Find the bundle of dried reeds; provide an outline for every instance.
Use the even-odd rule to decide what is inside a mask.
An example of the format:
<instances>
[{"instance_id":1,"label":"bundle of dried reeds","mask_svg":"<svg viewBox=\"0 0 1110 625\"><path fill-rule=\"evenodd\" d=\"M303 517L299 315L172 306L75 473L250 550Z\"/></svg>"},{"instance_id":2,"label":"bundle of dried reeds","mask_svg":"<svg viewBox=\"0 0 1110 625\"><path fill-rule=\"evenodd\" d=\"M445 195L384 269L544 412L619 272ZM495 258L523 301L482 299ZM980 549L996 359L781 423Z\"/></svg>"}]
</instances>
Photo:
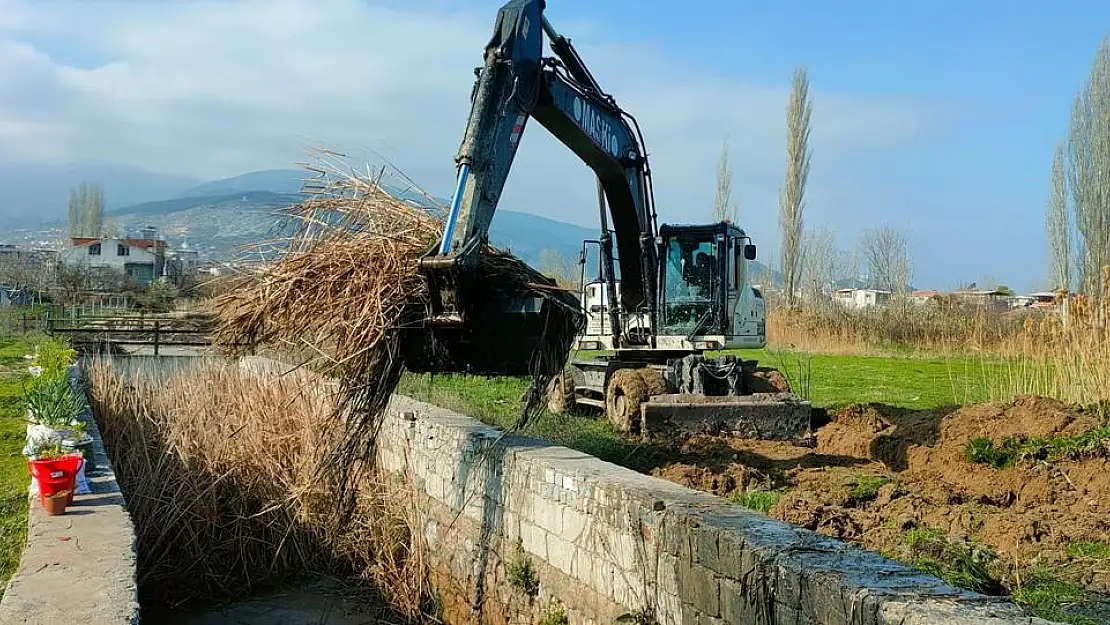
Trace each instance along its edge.
<instances>
[{"instance_id":1,"label":"bundle of dried reeds","mask_svg":"<svg viewBox=\"0 0 1110 625\"><path fill-rule=\"evenodd\" d=\"M352 493L330 466L333 448L342 442L342 432L319 426L335 409L335 388L305 371L279 376L259 376L233 364L212 361L168 377L135 369L126 374L104 362L92 364L86 376L91 402L137 533L139 588L145 605L229 600L306 573L341 574L365 578L384 593L394 608L414 618L427 606L428 589L420 532L410 532L413 502L404 486L387 485L363 462L347 467L357 477ZM350 498L354 501L354 514L338 514L334 501Z\"/></svg>"},{"instance_id":2,"label":"bundle of dried reeds","mask_svg":"<svg viewBox=\"0 0 1110 625\"><path fill-rule=\"evenodd\" d=\"M319 163L306 166L316 176L306 180L307 199L288 210L291 235L281 241L273 262L241 277L235 287L212 300L218 322L216 342L227 346L258 345L279 349L286 358L294 354L311 363L316 370L339 380L342 390L342 424L335 424L347 433L341 456L371 449L379 418L403 371L403 328L410 326L427 310L428 286L418 267L418 259L440 239L443 226L440 209L427 209L396 198L384 185L388 174L415 188L402 174L384 168L378 172L350 173L327 152ZM542 391L565 360L582 320L573 297L555 288L555 282L508 254L489 248L480 256L482 281L493 288L532 294L560 302L546 320L542 345L532 357L533 385L522 409L521 425L542 408Z\"/></svg>"}]
</instances>

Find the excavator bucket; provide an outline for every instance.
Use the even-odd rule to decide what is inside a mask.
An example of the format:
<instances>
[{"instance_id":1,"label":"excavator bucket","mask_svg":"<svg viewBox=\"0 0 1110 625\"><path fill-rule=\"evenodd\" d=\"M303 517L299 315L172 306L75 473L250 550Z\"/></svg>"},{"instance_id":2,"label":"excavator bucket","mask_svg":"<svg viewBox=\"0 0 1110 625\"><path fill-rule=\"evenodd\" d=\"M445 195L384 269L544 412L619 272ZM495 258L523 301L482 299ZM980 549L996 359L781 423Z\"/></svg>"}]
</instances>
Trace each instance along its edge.
<instances>
[{"instance_id":1,"label":"excavator bucket","mask_svg":"<svg viewBox=\"0 0 1110 625\"><path fill-rule=\"evenodd\" d=\"M561 371L574 340L584 322L577 299L573 294L556 286L555 282L513 256L486 247L470 253L448 256L430 253L421 260L421 268L428 281L430 296L427 307L417 313L415 322L407 329L403 345L406 368L415 372L519 376L551 376Z\"/></svg>"}]
</instances>

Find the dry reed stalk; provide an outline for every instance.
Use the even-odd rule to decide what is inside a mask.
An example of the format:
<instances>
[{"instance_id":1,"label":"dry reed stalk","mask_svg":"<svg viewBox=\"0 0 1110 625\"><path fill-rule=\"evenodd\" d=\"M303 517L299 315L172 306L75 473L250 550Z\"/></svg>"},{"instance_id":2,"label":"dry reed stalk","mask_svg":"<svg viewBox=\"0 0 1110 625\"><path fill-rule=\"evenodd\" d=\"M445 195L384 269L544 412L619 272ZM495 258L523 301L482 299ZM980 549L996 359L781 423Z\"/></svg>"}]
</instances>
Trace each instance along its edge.
<instances>
[{"instance_id":1,"label":"dry reed stalk","mask_svg":"<svg viewBox=\"0 0 1110 625\"><path fill-rule=\"evenodd\" d=\"M768 340L774 346L792 345L808 351L856 355L879 355L912 353L922 356L956 356L972 354L1010 357L1021 353L1023 325L1027 315L1004 313L993 313L952 305L929 305L900 309L850 310L837 306L792 310L773 310L768 317Z\"/></svg>"},{"instance_id":2,"label":"dry reed stalk","mask_svg":"<svg viewBox=\"0 0 1110 625\"><path fill-rule=\"evenodd\" d=\"M365 462L352 465L355 507L351 515L338 514L334 502L347 496L350 484L329 467L332 448L341 442L343 432L323 426L336 406L335 390L308 372L262 378L235 366L213 362L162 380L136 372L129 378L105 363L94 363L86 373L91 401L136 529L140 593L144 600L173 605L235 598L306 573L351 574L374 583L394 607L411 619L419 617L430 595L421 532L413 532L413 501L404 485L385 484Z\"/></svg>"},{"instance_id":3,"label":"dry reed stalk","mask_svg":"<svg viewBox=\"0 0 1110 625\"><path fill-rule=\"evenodd\" d=\"M1066 321L1059 315L1049 315L1036 322L1026 322L1021 342L1012 357L1012 366L1003 368L994 383L992 397L999 400L1026 394L1050 397L1074 404L1087 406L1110 402L1110 347L1105 339L1105 330L1102 306L1088 296L1061 296L1059 304L1067 309Z\"/></svg>"},{"instance_id":4,"label":"dry reed stalk","mask_svg":"<svg viewBox=\"0 0 1110 625\"><path fill-rule=\"evenodd\" d=\"M318 175L305 184L311 196L287 210L293 234L275 243L280 250L274 263L240 277L233 288L214 297L211 308L217 318L216 343L228 346L265 345L300 357L318 371L338 380L342 390L338 410L327 426L346 432L343 442L336 446L336 463L345 463L348 456L372 450L380 415L402 374L403 329L415 325L428 306L428 287L416 261L440 239L443 223L434 211L416 207L393 196L385 187L386 172L346 173L339 164L325 160L320 165L307 167ZM561 303L548 320L543 347L535 354L533 384L522 409L521 426L542 408L542 394L554 371L561 369L581 322L573 296L551 289L556 283L509 255L487 247L478 270L487 284L513 292L527 293Z\"/></svg>"}]
</instances>

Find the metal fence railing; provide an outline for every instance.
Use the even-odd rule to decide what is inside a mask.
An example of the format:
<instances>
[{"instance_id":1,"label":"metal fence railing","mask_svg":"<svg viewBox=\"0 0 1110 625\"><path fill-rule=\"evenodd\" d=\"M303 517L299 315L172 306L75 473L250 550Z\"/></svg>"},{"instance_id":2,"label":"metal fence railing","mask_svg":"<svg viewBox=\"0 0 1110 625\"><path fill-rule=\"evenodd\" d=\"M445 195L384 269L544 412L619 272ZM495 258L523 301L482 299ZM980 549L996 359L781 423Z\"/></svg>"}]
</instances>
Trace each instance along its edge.
<instances>
[{"instance_id":1,"label":"metal fence railing","mask_svg":"<svg viewBox=\"0 0 1110 625\"><path fill-rule=\"evenodd\" d=\"M0 338L7 338L20 337L45 332L48 324L48 312L41 309L30 309L18 307L2 307L0 311Z\"/></svg>"},{"instance_id":2,"label":"metal fence railing","mask_svg":"<svg viewBox=\"0 0 1110 625\"><path fill-rule=\"evenodd\" d=\"M133 310L124 310L84 305L72 306L55 306L21 307L9 306L0 308L0 338L23 337L40 333L65 337L75 346L105 344L152 347L156 355L164 346L199 347L211 345L209 320L199 315L154 314Z\"/></svg>"}]
</instances>

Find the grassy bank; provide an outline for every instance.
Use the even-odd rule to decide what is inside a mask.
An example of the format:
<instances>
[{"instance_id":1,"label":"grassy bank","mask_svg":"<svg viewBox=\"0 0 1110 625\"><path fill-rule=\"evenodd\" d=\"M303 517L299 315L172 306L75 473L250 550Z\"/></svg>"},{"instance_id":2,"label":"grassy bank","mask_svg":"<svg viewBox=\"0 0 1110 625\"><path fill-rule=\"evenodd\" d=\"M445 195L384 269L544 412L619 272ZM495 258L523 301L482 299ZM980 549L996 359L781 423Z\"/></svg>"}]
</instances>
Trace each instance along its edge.
<instances>
[{"instance_id":1,"label":"grassy bank","mask_svg":"<svg viewBox=\"0 0 1110 625\"><path fill-rule=\"evenodd\" d=\"M28 504L27 490L30 478L26 460L21 453L26 437L25 422L20 404L22 393L20 379L24 366L24 355L32 348L25 340L0 339L0 593L18 567L26 537Z\"/></svg>"},{"instance_id":2,"label":"grassy bank","mask_svg":"<svg viewBox=\"0 0 1110 625\"><path fill-rule=\"evenodd\" d=\"M743 351L743 357L757 360L763 365L776 367L786 374L797 392L811 400L816 407L833 408L849 404L876 402L909 409L929 409L988 400L992 393L993 370L1006 366L973 359L930 359L812 354L771 350ZM529 383L524 378L486 378L457 375L434 376L405 374L396 392L468 414L496 427L507 428L519 417L520 398ZM568 419L544 412L528 426L524 433L591 454L601 459L637 469L652 465L646 449L624 440L605 419Z\"/></svg>"},{"instance_id":3,"label":"grassy bank","mask_svg":"<svg viewBox=\"0 0 1110 625\"><path fill-rule=\"evenodd\" d=\"M947 414L950 407L991 401L1022 389L1007 382L1029 371L1029 361L1002 361L974 355L959 358L822 354L775 350L742 353L786 374L795 389L819 407L834 409L854 403L877 403L896 407L885 410L897 416L900 408L935 415ZM793 455L806 453L754 442L722 455L677 452L624 440L604 418L567 418L544 413L523 432L643 472L682 482L683 477L695 482L689 486L706 490L709 483L724 483L732 477L737 485L769 466L790 465ZM510 378L482 378L452 375L441 376L405 375L397 392L468 414L494 426L507 427L516 421L526 380ZM992 583L990 593L1002 592L994 575L981 578L965 575L963 560L952 555L946 525L942 542L924 529L907 532L905 548L887 553L891 557L941 577L957 585L979 591L984 579ZM1065 607L1090 600L1089 593L1081 587L1048 574L1032 580L1023 580L1011 589L1015 601L1038 615L1077 625L1097 625L1102 623ZM789 484L773 491L739 489L729 496L735 503L767 513L781 499L815 480L796 476L806 463L797 459L798 467L780 476ZM892 476L877 462L848 492L846 508L851 511L879 498L881 490L889 500ZM826 469L834 482L846 469L823 466L821 456L813 458L815 475ZM878 504L880 513L892 504L885 502ZM873 463L870 458L860 458L859 464ZM932 510L922 499L920 510ZM1071 590L1070 594L1054 592L1062 588ZM820 510L840 509L830 504ZM897 535L888 538L897 544Z\"/></svg>"},{"instance_id":4,"label":"grassy bank","mask_svg":"<svg viewBox=\"0 0 1110 625\"><path fill-rule=\"evenodd\" d=\"M729 352L780 370L788 377L795 391L820 407L835 407L855 403L877 402L910 409L925 409L987 401L995 394L1000 375L1015 365L971 357L955 358L924 358L821 354L780 350L748 350L741 352ZM494 425L504 426L515 420L520 398L527 386L527 380L515 378L479 378L453 375L433 376L409 374L403 380L399 392L447 403L443 405L463 410ZM534 428L537 435L578 436L597 433L592 425L582 432L581 424L576 425L573 432L561 432L566 428L554 420L542 420Z\"/></svg>"}]
</instances>

